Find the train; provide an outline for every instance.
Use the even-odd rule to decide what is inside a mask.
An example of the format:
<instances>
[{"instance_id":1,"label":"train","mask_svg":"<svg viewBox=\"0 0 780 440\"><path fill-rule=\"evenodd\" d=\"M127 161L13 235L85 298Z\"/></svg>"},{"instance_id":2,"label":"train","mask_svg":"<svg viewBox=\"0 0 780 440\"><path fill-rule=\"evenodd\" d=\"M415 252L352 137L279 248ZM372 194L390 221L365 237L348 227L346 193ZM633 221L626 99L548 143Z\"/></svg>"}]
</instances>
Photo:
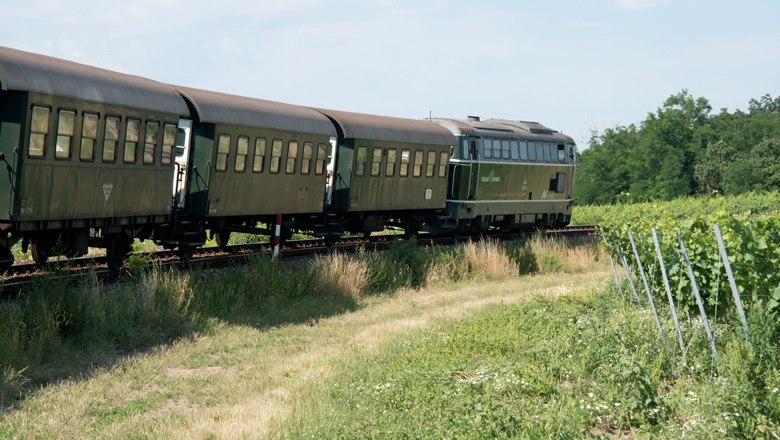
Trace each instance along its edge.
<instances>
[{"instance_id":1,"label":"train","mask_svg":"<svg viewBox=\"0 0 780 440\"><path fill-rule=\"evenodd\" d=\"M0 161L6 166L0 181L0 270L14 264L11 247L18 243L41 266L54 256L83 256L90 247L104 249L110 269L120 269L135 240L151 240L187 259L211 237L224 248L234 232L261 233L281 215L283 236L288 237L295 231L332 241L345 234L369 234L389 227L401 229L406 234L479 233L490 229L511 230L568 225L572 213L576 145L572 138L536 122L472 117L409 119L295 105L170 84L20 50L0 46Z\"/></svg>"}]
</instances>

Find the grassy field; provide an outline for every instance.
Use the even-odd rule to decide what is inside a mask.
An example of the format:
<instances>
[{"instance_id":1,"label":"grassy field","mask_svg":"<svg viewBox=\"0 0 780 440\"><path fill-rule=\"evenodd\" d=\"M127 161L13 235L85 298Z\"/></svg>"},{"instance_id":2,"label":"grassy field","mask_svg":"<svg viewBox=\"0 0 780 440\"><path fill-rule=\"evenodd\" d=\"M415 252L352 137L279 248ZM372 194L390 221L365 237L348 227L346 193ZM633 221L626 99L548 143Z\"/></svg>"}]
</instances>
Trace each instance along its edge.
<instances>
[{"instance_id":1,"label":"grassy field","mask_svg":"<svg viewBox=\"0 0 780 440\"><path fill-rule=\"evenodd\" d=\"M686 353L682 357L672 332L659 339L651 314L626 303L609 285L611 275L603 253L591 244L569 245L536 237L525 243L504 246L489 242L473 243L458 248L418 250L407 244L381 254L335 255L285 266L261 258L233 271L194 273L152 271L122 285L103 286L93 282L77 288L46 285L0 307L0 438L573 438L594 437L777 438L780 415L779 329L775 317L750 311L752 345L747 345L728 322L718 323L719 356L713 359L697 320L685 321Z\"/></svg>"},{"instance_id":2,"label":"grassy field","mask_svg":"<svg viewBox=\"0 0 780 440\"><path fill-rule=\"evenodd\" d=\"M598 288L606 275L592 246L572 247L538 241L505 249L493 243L471 244L451 250L412 251L404 246L383 254L335 255L285 268L262 259L234 272L198 274L155 271L123 286L86 285L71 291L48 285L0 308L0 322L16 323L0 328L5 411L0 416L0 437L23 438L222 438L275 436L280 423L307 397L307 386L327 381L336 362L363 353L371 353L412 329L460 317L489 304L517 302L531 295L556 295ZM523 273L542 271L550 275L519 276Z\"/></svg>"}]
</instances>

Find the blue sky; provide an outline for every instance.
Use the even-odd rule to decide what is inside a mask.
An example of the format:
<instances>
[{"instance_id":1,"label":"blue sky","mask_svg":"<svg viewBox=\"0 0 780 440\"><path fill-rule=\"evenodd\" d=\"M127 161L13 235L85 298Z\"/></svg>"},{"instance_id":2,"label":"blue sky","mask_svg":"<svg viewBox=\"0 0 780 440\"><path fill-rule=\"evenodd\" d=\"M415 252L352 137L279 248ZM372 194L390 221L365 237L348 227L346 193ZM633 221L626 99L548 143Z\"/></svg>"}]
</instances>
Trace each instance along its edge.
<instances>
[{"instance_id":1,"label":"blue sky","mask_svg":"<svg viewBox=\"0 0 780 440\"><path fill-rule=\"evenodd\" d=\"M569 134L584 148L590 131L640 122L669 96L683 89L709 100L714 110L745 108L751 98L780 95L780 4L777 0L715 1L693 0L486 1L435 0L255 0L225 1L175 0L91 1L28 0L4 5L0 29L0 45L41 53L172 83L291 103L403 117L464 117L468 115L537 121Z\"/></svg>"}]
</instances>

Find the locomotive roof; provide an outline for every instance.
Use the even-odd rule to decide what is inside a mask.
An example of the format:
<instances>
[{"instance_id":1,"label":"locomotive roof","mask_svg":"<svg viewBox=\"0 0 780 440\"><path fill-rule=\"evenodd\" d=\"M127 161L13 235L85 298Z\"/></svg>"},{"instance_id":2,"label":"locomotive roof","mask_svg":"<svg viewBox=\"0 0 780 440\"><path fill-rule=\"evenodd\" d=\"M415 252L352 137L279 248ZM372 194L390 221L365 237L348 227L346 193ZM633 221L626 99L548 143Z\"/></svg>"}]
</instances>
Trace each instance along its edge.
<instances>
[{"instance_id":1,"label":"locomotive roof","mask_svg":"<svg viewBox=\"0 0 780 440\"><path fill-rule=\"evenodd\" d=\"M330 120L321 114L307 107L209 91L181 86L175 86L178 91L193 104L201 121L211 123L218 123L238 125L261 128L270 128L291 131L320 134L335 136L336 132Z\"/></svg>"},{"instance_id":2,"label":"locomotive roof","mask_svg":"<svg viewBox=\"0 0 780 440\"><path fill-rule=\"evenodd\" d=\"M537 122L523 121L518 121L499 119L490 119L482 121L477 118L471 117L467 119L457 119L439 118L432 120L455 134L471 135L489 137L502 137L557 141L574 143L573 138L549 128Z\"/></svg>"},{"instance_id":3,"label":"locomotive roof","mask_svg":"<svg viewBox=\"0 0 780 440\"><path fill-rule=\"evenodd\" d=\"M327 109L316 109L337 123L346 138L381 140L395 142L416 143L434 145L453 145L457 142L452 133L440 126L429 121L382 116Z\"/></svg>"},{"instance_id":4,"label":"locomotive roof","mask_svg":"<svg viewBox=\"0 0 780 440\"><path fill-rule=\"evenodd\" d=\"M95 102L126 106L182 115L188 115L186 104L174 90L164 84L145 78L111 71L65 60L4 47L0 47L0 89L9 90L28 91Z\"/></svg>"}]
</instances>

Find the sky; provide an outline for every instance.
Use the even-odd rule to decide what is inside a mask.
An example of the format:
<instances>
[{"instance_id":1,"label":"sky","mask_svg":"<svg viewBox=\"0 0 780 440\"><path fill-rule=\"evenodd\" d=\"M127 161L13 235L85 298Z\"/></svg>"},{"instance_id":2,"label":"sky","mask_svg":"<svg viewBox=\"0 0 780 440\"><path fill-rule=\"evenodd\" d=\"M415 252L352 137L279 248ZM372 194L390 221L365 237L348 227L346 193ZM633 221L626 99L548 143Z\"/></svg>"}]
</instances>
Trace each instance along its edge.
<instances>
[{"instance_id":1,"label":"sky","mask_svg":"<svg viewBox=\"0 0 780 440\"><path fill-rule=\"evenodd\" d=\"M512 0L142 0L120 1L68 0L1 0L0 45L30 51L175 84L295 104L409 118L475 116L536 121L572 136L581 148L586 147L591 132L641 122L667 98L686 88L692 96L708 99L714 111L746 109L750 98L780 95L780 2L776 0L581 0L536 1Z\"/></svg>"}]
</instances>

